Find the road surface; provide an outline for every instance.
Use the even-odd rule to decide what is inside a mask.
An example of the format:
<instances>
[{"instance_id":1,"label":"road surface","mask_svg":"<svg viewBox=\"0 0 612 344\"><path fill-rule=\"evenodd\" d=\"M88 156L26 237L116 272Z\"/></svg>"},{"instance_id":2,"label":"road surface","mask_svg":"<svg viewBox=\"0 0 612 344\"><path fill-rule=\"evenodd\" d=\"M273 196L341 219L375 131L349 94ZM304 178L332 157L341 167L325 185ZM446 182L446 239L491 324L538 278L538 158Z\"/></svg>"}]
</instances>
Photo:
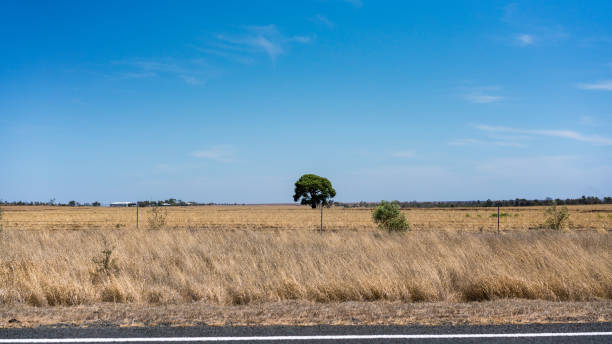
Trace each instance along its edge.
<instances>
[{"instance_id":1,"label":"road surface","mask_svg":"<svg viewBox=\"0 0 612 344\"><path fill-rule=\"evenodd\" d=\"M203 343L213 342L244 343L361 343L584 343L612 343L612 323L594 323L590 324L507 325L483 326L308 326L304 327L282 326L250 327L153 327L131 328L107 327L88 328L68 327L57 328L45 327L22 329L0 329L0 344L19 343L23 344L86 343Z\"/></svg>"}]
</instances>

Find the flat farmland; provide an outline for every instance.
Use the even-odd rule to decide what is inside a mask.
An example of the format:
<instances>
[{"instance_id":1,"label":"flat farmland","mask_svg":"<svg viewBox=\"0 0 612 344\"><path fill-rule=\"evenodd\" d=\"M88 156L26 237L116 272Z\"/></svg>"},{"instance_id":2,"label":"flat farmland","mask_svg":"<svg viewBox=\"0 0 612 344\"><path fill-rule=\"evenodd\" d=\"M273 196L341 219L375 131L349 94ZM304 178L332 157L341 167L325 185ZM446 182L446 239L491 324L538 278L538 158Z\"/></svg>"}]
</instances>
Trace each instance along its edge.
<instances>
[{"instance_id":1,"label":"flat farmland","mask_svg":"<svg viewBox=\"0 0 612 344\"><path fill-rule=\"evenodd\" d=\"M301 230L318 229L320 224L320 212L305 206L265 206L210 206L168 207L162 208L167 211L166 224L167 229L227 229L280 230L284 229ZM85 230L108 229L136 229L136 208L80 207L50 206L5 206L2 223L5 229L18 230ZM438 230L487 232L497 230L497 208L432 208L430 209L403 209L413 230ZM326 229L333 230L371 231L378 229L371 219L371 208L347 208L333 207L324 210L324 225ZM612 229L612 205L569 206L569 224L571 229L582 229L608 231ZM501 209L500 226L503 231L523 231L540 227L547 218L546 207L508 207ZM151 208L139 208L139 228L148 228L148 221L151 216Z\"/></svg>"},{"instance_id":2,"label":"flat farmland","mask_svg":"<svg viewBox=\"0 0 612 344\"><path fill-rule=\"evenodd\" d=\"M612 206L570 206L571 230L536 229L546 220L545 207L502 208L502 235L495 234L497 220L494 209L404 209L413 230L402 234L382 232L370 220L371 209L325 208L325 233L317 233L320 211L300 206L224 206L168 207L167 225L160 230L147 230L151 208L140 208L140 229L135 228L136 208L52 207L5 207L0 243L0 324L16 317L20 322L11 326L34 326L59 323L136 325L149 324L189 325L194 324L359 324L515 323L527 320L541 322L612 320L612 238L609 234Z\"/></svg>"}]
</instances>

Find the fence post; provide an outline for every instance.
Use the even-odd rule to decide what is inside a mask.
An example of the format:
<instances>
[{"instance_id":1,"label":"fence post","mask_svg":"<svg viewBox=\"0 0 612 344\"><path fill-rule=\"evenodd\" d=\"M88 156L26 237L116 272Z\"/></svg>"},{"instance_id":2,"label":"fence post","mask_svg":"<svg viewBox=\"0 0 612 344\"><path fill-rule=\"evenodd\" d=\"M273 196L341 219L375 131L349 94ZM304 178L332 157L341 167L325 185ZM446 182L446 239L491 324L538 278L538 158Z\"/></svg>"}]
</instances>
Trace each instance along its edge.
<instances>
[{"instance_id":1,"label":"fence post","mask_svg":"<svg viewBox=\"0 0 612 344\"><path fill-rule=\"evenodd\" d=\"M322 201L321 206L321 220L320 233L322 233L323 229L323 209L324 205Z\"/></svg>"},{"instance_id":2,"label":"fence post","mask_svg":"<svg viewBox=\"0 0 612 344\"><path fill-rule=\"evenodd\" d=\"M500 234L500 212L501 202L498 201L496 205L497 205L497 234Z\"/></svg>"}]
</instances>

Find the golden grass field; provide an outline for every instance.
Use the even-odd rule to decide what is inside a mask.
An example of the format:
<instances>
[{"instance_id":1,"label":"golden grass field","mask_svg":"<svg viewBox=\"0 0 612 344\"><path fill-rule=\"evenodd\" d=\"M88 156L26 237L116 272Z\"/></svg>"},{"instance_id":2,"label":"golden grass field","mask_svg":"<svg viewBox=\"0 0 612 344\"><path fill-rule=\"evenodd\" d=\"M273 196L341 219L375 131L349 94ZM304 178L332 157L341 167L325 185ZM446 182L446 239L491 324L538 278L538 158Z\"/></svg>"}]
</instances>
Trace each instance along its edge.
<instances>
[{"instance_id":1,"label":"golden grass field","mask_svg":"<svg viewBox=\"0 0 612 344\"><path fill-rule=\"evenodd\" d=\"M314 305L341 310L347 302L361 303L360 309L370 313L379 307L388 311L382 315L356 315L344 309L344 313L376 323L406 314L406 304L427 303L447 305L448 312L466 302L480 301L498 303L504 300L538 300L542 302L566 302L566 312L582 315L590 321L612 321L612 239L609 235L611 206L570 206L571 230L559 231L536 229L545 219L544 208L504 208L511 216L501 218L503 234L494 234L497 219L490 216L494 209L455 209L405 210L414 231L403 234L390 234L376 228L370 220L370 209L325 209L326 232L318 234L319 212L305 207L291 206L169 207L167 226L161 230L146 230L147 209L141 209L141 229L135 229L135 208L4 207L3 231L0 235L0 320L10 314L40 314L26 307L97 307L110 304L124 304L128 307L173 307L179 305L197 305L189 308L195 314L204 315L192 307L213 307L233 314L235 307L265 307L292 302L305 309ZM507 319L517 319L515 308L507 313ZM549 310L540 308L540 319L546 318ZM103 250L112 251L105 265Z\"/></svg>"},{"instance_id":2,"label":"golden grass field","mask_svg":"<svg viewBox=\"0 0 612 344\"><path fill-rule=\"evenodd\" d=\"M318 229L320 224L320 212L305 206L292 206L215 206L167 207L167 228L174 229ZM5 229L22 230L49 230L130 229L136 228L136 208L80 207L36 206L5 206L2 223ZM497 212L496 208L435 208L431 209L404 209L410 226L415 230L488 231L497 230L497 218L490 216ZM333 207L324 211L324 228L335 230L377 230L371 219L371 209ZM569 206L570 214L570 226L575 229L612 230L612 205ZM546 219L545 207L509 207L500 210L508 215L500 218L501 230L526 230L540 226ZM152 208L139 208L139 226L145 229Z\"/></svg>"}]
</instances>

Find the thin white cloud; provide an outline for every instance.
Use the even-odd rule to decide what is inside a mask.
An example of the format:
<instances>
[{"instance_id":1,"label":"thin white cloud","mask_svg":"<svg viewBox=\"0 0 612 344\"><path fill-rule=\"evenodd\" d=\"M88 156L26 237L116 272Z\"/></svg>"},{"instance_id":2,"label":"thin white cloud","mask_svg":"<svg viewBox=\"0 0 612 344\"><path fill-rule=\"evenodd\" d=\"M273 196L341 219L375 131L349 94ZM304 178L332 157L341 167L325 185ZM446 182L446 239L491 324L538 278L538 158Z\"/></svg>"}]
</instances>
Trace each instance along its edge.
<instances>
[{"instance_id":1,"label":"thin white cloud","mask_svg":"<svg viewBox=\"0 0 612 344\"><path fill-rule=\"evenodd\" d=\"M464 96L464 99L471 103L477 104L481 104L492 103L501 101L505 99L505 97L481 93L471 93Z\"/></svg>"},{"instance_id":2,"label":"thin white cloud","mask_svg":"<svg viewBox=\"0 0 612 344\"><path fill-rule=\"evenodd\" d=\"M235 151L232 145L216 145L207 149L195 151L192 154L193 157L212 160L220 162L231 162L235 161Z\"/></svg>"},{"instance_id":3,"label":"thin white cloud","mask_svg":"<svg viewBox=\"0 0 612 344\"><path fill-rule=\"evenodd\" d=\"M520 148L525 148L528 146L525 144L516 142L508 141L490 141L475 139L467 138L469 139L462 139L450 141L448 145L455 146L467 146L471 145L486 146L497 146L501 147Z\"/></svg>"},{"instance_id":4,"label":"thin white cloud","mask_svg":"<svg viewBox=\"0 0 612 344\"><path fill-rule=\"evenodd\" d=\"M334 28L335 24L325 16L324 16L321 14L316 14L312 19L312 21L323 25L331 29L332 28Z\"/></svg>"},{"instance_id":5,"label":"thin white cloud","mask_svg":"<svg viewBox=\"0 0 612 344\"><path fill-rule=\"evenodd\" d=\"M528 46L534 44L535 40L534 36L530 34L520 34L515 37L515 41L516 41L518 45L523 46Z\"/></svg>"},{"instance_id":6,"label":"thin white cloud","mask_svg":"<svg viewBox=\"0 0 612 344\"><path fill-rule=\"evenodd\" d=\"M294 36L289 40L292 41L297 42L305 44L310 43L312 40L312 38L308 36Z\"/></svg>"},{"instance_id":7,"label":"thin white cloud","mask_svg":"<svg viewBox=\"0 0 612 344\"><path fill-rule=\"evenodd\" d=\"M252 58L247 56L243 56L239 54L229 51L225 51L217 49L206 48L194 47L196 49L201 52L211 55L215 55L232 61L237 62L244 65L251 65L256 61Z\"/></svg>"},{"instance_id":8,"label":"thin white cloud","mask_svg":"<svg viewBox=\"0 0 612 344\"><path fill-rule=\"evenodd\" d=\"M392 152L391 155L392 156L396 158L412 158L415 156L415 152L413 151L394 151L396 152Z\"/></svg>"},{"instance_id":9,"label":"thin white cloud","mask_svg":"<svg viewBox=\"0 0 612 344\"><path fill-rule=\"evenodd\" d=\"M209 69L207 65L200 60L186 61L179 62L172 59L161 60L143 59L128 59L126 60L114 61L110 63L116 67L122 69L115 74L120 79L140 79L158 77L174 77L184 81L186 84L197 85L202 84L208 79Z\"/></svg>"},{"instance_id":10,"label":"thin white cloud","mask_svg":"<svg viewBox=\"0 0 612 344\"><path fill-rule=\"evenodd\" d=\"M505 99L505 97L497 94L502 88L502 87L496 85L492 86L488 86L470 87L464 88L464 92L463 99L471 103L478 104L484 104L497 102L501 101Z\"/></svg>"},{"instance_id":11,"label":"thin white cloud","mask_svg":"<svg viewBox=\"0 0 612 344\"><path fill-rule=\"evenodd\" d=\"M213 44L217 55L221 56L230 52L235 58L236 54L245 54L262 53L268 56L270 60L275 61L279 55L285 54L292 43L308 44L314 39L309 36L292 36L288 37L282 34L274 24L262 26L249 26L245 28L244 32L237 34L220 34L216 35L217 42Z\"/></svg>"},{"instance_id":12,"label":"thin white cloud","mask_svg":"<svg viewBox=\"0 0 612 344\"><path fill-rule=\"evenodd\" d=\"M489 132L497 132L514 133L527 135L555 137L568 139L600 145L612 145L612 138L599 136L600 135L586 135L570 130L535 130L515 128L500 126L478 125L475 128Z\"/></svg>"},{"instance_id":13,"label":"thin white cloud","mask_svg":"<svg viewBox=\"0 0 612 344\"><path fill-rule=\"evenodd\" d=\"M586 90L597 90L608 91L612 91L612 80L607 80L605 81L598 82L592 83L584 83L578 84L578 88Z\"/></svg>"},{"instance_id":14,"label":"thin white cloud","mask_svg":"<svg viewBox=\"0 0 612 344\"><path fill-rule=\"evenodd\" d=\"M508 31L501 40L517 46L526 47L535 45L552 44L560 42L566 39L570 36L562 25L556 24L554 18L546 18L546 13L540 13L534 16L531 11L522 10L516 2L505 6L502 11L501 22L506 26Z\"/></svg>"}]
</instances>

